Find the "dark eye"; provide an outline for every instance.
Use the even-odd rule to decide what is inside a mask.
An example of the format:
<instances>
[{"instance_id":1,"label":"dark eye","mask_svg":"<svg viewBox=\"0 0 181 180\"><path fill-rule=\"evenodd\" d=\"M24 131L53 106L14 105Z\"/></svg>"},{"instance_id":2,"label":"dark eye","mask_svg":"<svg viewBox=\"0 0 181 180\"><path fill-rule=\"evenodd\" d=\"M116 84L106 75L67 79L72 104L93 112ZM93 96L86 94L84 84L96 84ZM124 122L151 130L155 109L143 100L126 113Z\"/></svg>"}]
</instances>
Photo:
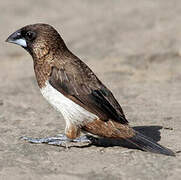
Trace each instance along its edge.
<instances>
[{"instance_id":1,"label":"dark eye","mask_svg":"<svg viewBox=\"0 0 181 180\"><path fill-rule=\"evenodd\" d=\"M28 40L33 40L36 36L35 32L29 31L25 34L25 35Z\"/></svg>"}]
</instances>

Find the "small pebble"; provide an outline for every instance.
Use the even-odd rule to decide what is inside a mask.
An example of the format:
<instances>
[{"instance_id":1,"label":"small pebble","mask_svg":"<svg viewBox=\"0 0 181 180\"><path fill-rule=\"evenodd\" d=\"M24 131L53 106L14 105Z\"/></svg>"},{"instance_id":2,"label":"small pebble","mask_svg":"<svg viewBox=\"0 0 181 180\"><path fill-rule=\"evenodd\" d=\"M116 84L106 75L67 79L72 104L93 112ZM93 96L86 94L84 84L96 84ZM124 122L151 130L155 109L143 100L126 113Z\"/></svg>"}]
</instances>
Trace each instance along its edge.
<instances>
[{"instance_id":1,"label":"small pebble","mask_svg":"<svg viewBox=\"0 0 181 180\"><path fill-rule=\"evenodd\" d=\"M0 99L0 105L1 107L4 103L2 102L4 101Z\"/></svg>"},{"instance_id":2,"label":"small pebble","mask_svg":"<svg viewBox=\"0 0 181 180\"><path fill-rule=\"evenodd\" d=\"M164 127L163 129L169 130L173 130L173 128L171 127Z\"/></svg>"}]
</instances>

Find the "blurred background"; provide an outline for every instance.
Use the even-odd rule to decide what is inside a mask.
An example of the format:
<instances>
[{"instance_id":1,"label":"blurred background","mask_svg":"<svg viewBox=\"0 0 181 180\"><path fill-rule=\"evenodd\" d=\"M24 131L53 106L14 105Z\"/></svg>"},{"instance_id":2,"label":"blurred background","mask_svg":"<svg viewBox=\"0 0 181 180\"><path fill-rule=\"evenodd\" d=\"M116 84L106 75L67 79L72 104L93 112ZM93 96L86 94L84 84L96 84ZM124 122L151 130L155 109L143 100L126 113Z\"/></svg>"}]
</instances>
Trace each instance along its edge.
<instances>
[{"instance_id":1,"label":"blurred background","mask_svg":"<svg viewBox=\"0 0 181 180\"><path fill-rule=\"evenodd\" d=\"M0 74L0 175L0 179L71 179L159 179L179 179L181 171L181 158L179 153L181 148L180 138L181 134L181 92L181 62L180 58L181 48L181 0L127 0L105 1L71 0L31 0L27 1L21 0L13 1L12 0L0 1ZM111 90L121 105L131 125L144 131L160 143L178 153L176 158L172 158L119 147L105 147L72 148L67 151L63 148L44 145L34 145L23 142L17 138L24 135L36 137L52 136L64 131L64 120L47 103L41 96L35 80L32 61L30 55L18 46L4 42L11 33L24 26L32 23L48 23L55 27L65 41L70 50L83 60Z\"/></svg>"}]
</instances>

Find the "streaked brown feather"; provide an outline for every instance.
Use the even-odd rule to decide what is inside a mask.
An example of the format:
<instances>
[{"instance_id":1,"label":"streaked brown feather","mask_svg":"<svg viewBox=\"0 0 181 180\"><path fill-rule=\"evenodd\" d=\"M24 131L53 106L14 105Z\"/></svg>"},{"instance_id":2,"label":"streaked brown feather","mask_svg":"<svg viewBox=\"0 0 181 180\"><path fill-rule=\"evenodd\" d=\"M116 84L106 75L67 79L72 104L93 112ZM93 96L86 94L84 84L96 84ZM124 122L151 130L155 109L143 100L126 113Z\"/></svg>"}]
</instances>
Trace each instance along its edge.
<instances>
[{"instance_id":1,"label":"streaked brown feather","mask_svg":"<svg viewBox=\"0 0 181 180\"><path fill-rule=\"evenodd\" d=\"M115 138L121 138L123 139L132 138L135 134L134 130L128 125L122 124L112 120L109 120L106 122L99 119L98 119L94 121L86 124L83 128L85 130L95 135L102 136L100 137Z\"/></svg>"},{"instance_id":2,"label":"streaked brown feather","mask_svg":"<svg viewBox=\"0 0 181 180\"><path fill-rule=\"evenodd\" d=\"M95 114L102 120L107 121L111 119L118 122L123 124L128 123L121 108L119 104L116 100L111 92L107 89L90 69L81 61L76 57L72 54L71 61L64 62L64 66L58 67L53 66L51 75L49 79L50 84L57 90L76 103L80 105L89 111Z\"/></svg>"}]
</instances>

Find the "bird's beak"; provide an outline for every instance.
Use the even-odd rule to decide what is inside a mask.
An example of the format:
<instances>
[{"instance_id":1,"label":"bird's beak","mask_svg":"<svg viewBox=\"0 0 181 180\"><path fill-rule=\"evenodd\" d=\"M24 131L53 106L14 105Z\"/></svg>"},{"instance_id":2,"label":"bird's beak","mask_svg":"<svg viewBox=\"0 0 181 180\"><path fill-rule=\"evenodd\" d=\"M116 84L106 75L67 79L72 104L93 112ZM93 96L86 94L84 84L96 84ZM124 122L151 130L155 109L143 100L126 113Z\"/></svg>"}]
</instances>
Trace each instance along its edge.
<instances>
[{"instance_id":1,"label":"bird's beak","mask_svg":"<svg viewBox=\"0 0 181 180\"><path fill-rule=\"evenodd\" d=\"M27 45L26 41L22 36L20 31L19 30L15 32L8 37L5 42L13 43L19 45L23 47L27 47Z\"/></svg>"}]
</instances>

